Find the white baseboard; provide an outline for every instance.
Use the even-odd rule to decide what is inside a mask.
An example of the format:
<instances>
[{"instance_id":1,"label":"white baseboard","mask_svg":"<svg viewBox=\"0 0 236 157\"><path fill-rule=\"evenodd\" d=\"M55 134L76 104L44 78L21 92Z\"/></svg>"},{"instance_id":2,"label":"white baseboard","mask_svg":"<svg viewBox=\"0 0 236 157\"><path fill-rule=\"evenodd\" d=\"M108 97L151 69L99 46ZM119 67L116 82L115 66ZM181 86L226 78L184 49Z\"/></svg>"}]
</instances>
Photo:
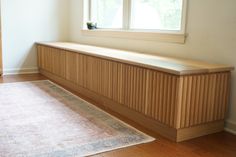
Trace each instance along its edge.
<instances>
[{"instance_id":1,"label":"white baseboard","mask_svg":"<svg viewBox=\"0 0 236 157\"><path fill-rule=\"evenodd\" d=\"M24 74L28 74L39 73L38 67L35 67L31 68L23 68L9 69L3 69L3 75L9 75Z\"/></svg>"},{"instance_id":2,"label":"white baseboard","mask_svg":"<svg viewBox=\"0 0 236 157\"><path fill-rule=\"evenodd\" d=\"M236 123L231 121L226 121L225 124L225 129L224 130L235 135L236 135Z\"/></svg>"}]
</instances>

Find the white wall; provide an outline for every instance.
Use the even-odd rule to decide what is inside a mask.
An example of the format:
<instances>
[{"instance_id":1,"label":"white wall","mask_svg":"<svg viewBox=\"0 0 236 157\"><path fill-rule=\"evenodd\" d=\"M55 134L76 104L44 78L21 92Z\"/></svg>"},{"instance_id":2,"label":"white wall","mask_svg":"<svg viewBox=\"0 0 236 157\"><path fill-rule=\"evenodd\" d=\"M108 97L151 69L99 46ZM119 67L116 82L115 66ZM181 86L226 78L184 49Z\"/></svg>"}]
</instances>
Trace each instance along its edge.
<instances>
[{"instance_id":1,"label":"white wall","mask_svg":"<svg viewBox=\"0 0 236 157\"><path fill-rule=\"evenodd\" d=\"M161 54L161 55L172 56L201 60L211 62L234 65L236 68L236 0L189 0L187 26L187 32L189 35L185 44L176 44L136 40L132 40L113 38L103 38L82 36L80 29L82 24L82 0L71 0L70 9L70 41L110 47L122 49L134 50L146 53ZM236 124L236 72L234 71L232 75L232 93L230 106L228 120Z\"/></svg>"},{"instance_id":2,"label":"white wall","mask_svg":"<svg viewBox=\"0 0 236 157\"><path fill-rule=\"evenodd\" d=\"M37 69L36 52L34 42L39 41L48 41L67 40L68 36L68 0L2 0L1 13L2 11L2 29L3 51L3 68L5 73L16 73L19 69L22 71L27 71L31 72Z\"/></svg>"}]
</instances>

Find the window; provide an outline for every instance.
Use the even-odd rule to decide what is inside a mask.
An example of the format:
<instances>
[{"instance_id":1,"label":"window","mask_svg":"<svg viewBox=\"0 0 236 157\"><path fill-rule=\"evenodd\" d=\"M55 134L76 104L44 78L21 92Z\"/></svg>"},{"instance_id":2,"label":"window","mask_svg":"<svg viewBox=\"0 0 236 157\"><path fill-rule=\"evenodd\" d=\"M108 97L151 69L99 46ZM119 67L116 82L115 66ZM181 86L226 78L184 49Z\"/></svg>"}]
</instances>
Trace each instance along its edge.
<instances>
[{"instance_id":1,"label":"window","mask_svg":"<svg viewBox=\"0 0 236 157\"><path fill-rule=\"evenodd\" d=\"M181 29L181 25L182 7L183 1L181 0L132 0L131 3L131 26L129 26L133 29L146 29L169 30L180 31Z\"/></svg>"},{"instance_id":2,"label":"window","mask_svg":"<svg viewBox=\"0 0 236 157\"><path fill-rule=\"evenodd\" d=\"M97 23L98 28L125 29L150 30L169 31L173 31L178 32L183 31L184 27L184 22L183 22L185 14L185 8L184 2L187 0L87 0L88 6L89 7L88 11L89 16L87 21L92 21Z\"/></svg>"},{"instance_id":3,"label":"window","mask_svg":"<svg viewBox=\"0 0 236 157\"><path fill-rule=\"evenodd\" d=\"M89 35L95 34L95 32L101 36L124 37L140 39L144 38L148 40L150 35L150 40L155 40L164 39L164 41L170 40L175 42L184 43L185 39L185 23L187 0L84 0L84 23L83 27L86 29L82 30ZM85 25L89 21L97 23L97 30L91 31L90 32L86 31L87 26Z\"/></svg>"},{"instance_id":4,"label":"window","mask_svg":"<svg viewBox=\"0 0 236 157\"><path fill-rule=\"evenodd\" d=\"M122 28L123 10L123 0L91 0L90 6L91 10L90 12L91 16L91 21L96 21L98 25L97 26L97 27L102 28Z\"/></svg>"}]
</instances>

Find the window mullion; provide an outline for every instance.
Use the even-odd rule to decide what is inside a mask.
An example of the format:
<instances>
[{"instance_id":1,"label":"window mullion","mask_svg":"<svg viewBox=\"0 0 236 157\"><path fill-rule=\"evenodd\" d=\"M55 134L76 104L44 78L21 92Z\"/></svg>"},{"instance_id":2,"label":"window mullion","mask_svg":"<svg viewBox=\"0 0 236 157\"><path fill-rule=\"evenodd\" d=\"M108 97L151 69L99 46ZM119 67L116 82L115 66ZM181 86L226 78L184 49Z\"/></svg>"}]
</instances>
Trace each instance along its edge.
<instances>
[{"instance_id":1,"label":"window mullion","mask_svg":"<svg viewBox=\"0 0 236 157\"><path fill-rule=\"evenodd\" d=\"M91 20L91 9L92 5L91 4L91 0L88 0L88 18L90 22Z\"/></svg>"},{"instance_id":2,"label":"window mullion","mask_svg":"<svg viewBox=\"0 0 236 157\"><path fill-rule=\"evenodd\" d=\"M90 14L91 10L90 7L91 9L91 2L90 1L92 0L84 0L83 3L83 23L82 27L84 28L88 28L87 27L86 23L91 20L90 18L91 12Z\"/></svg>"},{"instance_id":3,"label":"window mullion","mask_svg":"<svg viewBox=\"0 0 236 157\"><path fill-rule=\"evenodd\" d=\"M131 1L133 0L128 0L128 17L127 22L128 20L127 24L128 22L128 29L130 29L131 25L130 27L131 21Z\"/></svg>"},{"instance_id":4,"label":"window mullion","mask_svg":"<svg viewBox=\"0 0 236 157\"><path fill-rule=\"evenodd\" d=\"M131 0L123 0L123 29L128 30L130 27L130 6Z\"/></svg>"},{"instance_id":5,"label":"window mullion","mask_svg":"<svg viewBox=\"0 0 236 157\"><path fill-rule=\"evenodd\" d=\"M181 31L180 31L183 35L185 33L186 29L186 23L187 9L187 4L188 6L187 0L183 0L182 12L181 23Z\"/></svg>"}]
</instances>

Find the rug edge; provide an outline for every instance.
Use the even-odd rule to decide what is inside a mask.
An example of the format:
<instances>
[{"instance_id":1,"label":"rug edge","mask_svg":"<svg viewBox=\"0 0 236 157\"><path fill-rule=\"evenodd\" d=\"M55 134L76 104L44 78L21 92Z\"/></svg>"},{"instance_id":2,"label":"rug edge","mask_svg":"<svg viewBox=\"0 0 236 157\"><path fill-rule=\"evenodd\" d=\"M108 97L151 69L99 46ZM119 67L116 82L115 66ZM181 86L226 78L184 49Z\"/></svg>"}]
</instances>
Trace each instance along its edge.
<instances>
[{"instance_id":1,"label":"rug edge","mask_svg":"<svg viewBox=\"0 0 236 157\"><path fill-rule=\"evenodd\" d=\"M153 138L155 139L148 139L142 142L130 144L118 147L111 149L107 149L100 151L92 153L86 154L85 156L97 155L100 154L114 151L124 148L126 148L138 145L144 144L155 141L157 139Z\"/></svg>"},{"instance_id":2,"label":"rug edge","mask_svg":"<svg viewBox=\"0 0 236 157\"><path fill-rule=\"evenodd\" d=\"M153 141L157 139L141 131L127 123L114 116L109 113L106 112L100 108L87 101L83 99L71 92L66 89L58 84L53 82L50 80L45 80L43 81L47 81L61 89L70 94L83 101L87 103L92 107L108 115L121 123L133 129L139 133L148 137L148 138L153 140ZM146 141L145 143L147 143Z\"/></svg>"}]
</instances>

